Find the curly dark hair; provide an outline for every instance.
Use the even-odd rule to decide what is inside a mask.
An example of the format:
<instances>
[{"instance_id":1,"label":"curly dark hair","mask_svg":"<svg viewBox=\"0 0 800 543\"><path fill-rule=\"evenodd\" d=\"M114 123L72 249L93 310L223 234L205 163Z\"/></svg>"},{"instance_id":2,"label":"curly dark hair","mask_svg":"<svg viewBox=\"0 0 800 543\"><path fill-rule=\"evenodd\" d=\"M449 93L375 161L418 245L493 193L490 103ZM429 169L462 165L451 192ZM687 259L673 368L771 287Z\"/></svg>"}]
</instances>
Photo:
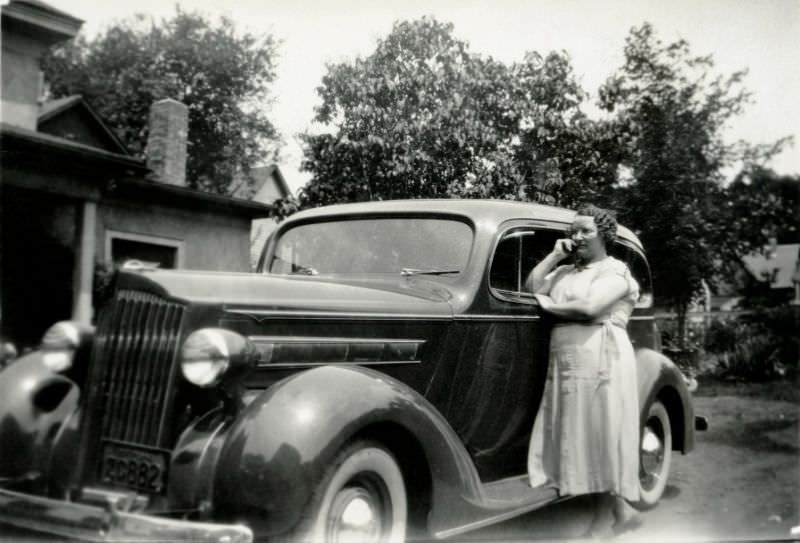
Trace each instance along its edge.
<instances>
[{"instance_id":1,"label":"curly dark hair","mask_svg":"<svg viewBox=\"0 0 800 543\"><path fill-rule=\"evenodd\" d=\"M613 212L609 210L598 207L592 204L582 204L577 210L578 215L593 217L598 229L598 233L606 246L612 245L616 238L617 230L617 222Z\"/></svg>"}]
</instances>

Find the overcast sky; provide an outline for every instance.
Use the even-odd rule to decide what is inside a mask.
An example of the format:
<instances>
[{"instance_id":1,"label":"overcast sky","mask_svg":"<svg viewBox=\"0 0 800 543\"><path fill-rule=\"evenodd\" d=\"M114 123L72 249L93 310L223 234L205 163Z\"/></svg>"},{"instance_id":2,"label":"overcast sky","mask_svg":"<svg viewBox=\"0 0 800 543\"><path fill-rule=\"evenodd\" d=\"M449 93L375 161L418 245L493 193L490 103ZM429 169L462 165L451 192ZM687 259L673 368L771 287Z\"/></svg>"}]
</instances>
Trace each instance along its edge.
<instances>
[{"instance_id":1,"label":"overcast sky","mask_svg":"<svg viewBox=\"0 0 800 543\"><path fill-rule=\"evenodd\" d=\"M598 86L622 63L623 42L630 28L650 20L662 41L689 40L693 54L713 54L719 73L728 74L743 68L750 69L745 86L754 93L754 103L730 125L727 135L730 140L745 139L752 143L767 142L792 134L798 141L770 164L779 173L800 174L800 0L427 0L236 0L228 3L217 0L183 0L180 6L214 15L227 14L246 30L270 33L282 41L271 118L286 139L281 168L294 191L307 180L307 175L298 171L301 152L294 135L310 128L313 110L318 101L316 92L327 63L347 61L372 53L378 39L390 32L393 21L431 15L454 24L456 36L469 42L472 51L490 55L506 62L521 60L525 51L534 50L544 54L552 50L567 50L585 89L595 97ZM112 1L82 0L44 0L56 7L85 20L84 29L91 35L114 20L139 12L165 17L174 12L174 3L162 0Z\"/></svg>"}]
</instances>

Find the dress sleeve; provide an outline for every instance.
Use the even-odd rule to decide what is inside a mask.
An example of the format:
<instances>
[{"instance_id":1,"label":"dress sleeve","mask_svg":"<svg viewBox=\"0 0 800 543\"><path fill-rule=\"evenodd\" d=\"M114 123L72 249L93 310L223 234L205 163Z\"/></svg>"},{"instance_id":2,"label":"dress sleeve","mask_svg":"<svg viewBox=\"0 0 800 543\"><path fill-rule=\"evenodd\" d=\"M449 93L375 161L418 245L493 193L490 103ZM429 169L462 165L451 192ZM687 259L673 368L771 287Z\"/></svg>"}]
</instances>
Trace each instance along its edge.
<instances>
[{"instance_id":1,"label":"dress sleeve","mask_svg":"<svg viewBox=\"0 0 800 543\"><path fill-rule=\"evenodd\" d=\"M595 278L595 280L605 277L620 276L625 280L628 286L628 290L625 298L634 303L638 300L640 287L627 265L622 261L612 257L607 259L604 265Z\"/></svg>"}]
</instances>

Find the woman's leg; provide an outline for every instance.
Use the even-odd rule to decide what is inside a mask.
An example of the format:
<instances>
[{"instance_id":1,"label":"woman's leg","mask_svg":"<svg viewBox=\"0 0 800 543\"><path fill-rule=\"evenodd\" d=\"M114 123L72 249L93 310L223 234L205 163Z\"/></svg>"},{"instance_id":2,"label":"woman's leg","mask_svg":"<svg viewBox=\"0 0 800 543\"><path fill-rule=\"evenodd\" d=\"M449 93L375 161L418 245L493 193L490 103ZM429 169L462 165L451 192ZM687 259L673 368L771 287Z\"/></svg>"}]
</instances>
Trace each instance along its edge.
<instances>
[{"instance_id":1,"label":"woman's leg","mask_svg":"<svg viewBox=\"0 0 800 543\"><path fill-rule=\"evenodd\" d=\"M588 531L588 535L593 538L607 538L613 536L613 529L615 522L615 516L614 512L615 500L613 495L609 493L596 493L592 495L593 499L594 513L593 519Z\"/></svg>"},{"instance_id":2,"label":"woman's leg","mask_svg":"<svg viewBox=\"0 0 800 543\"><path fill-rule=\"evenodd\" d=\"M617 530L622 530L634 527L641 522L641 517L639 512L635 509L623 498L619 496L614 496L613 513L616 520L614 527Z\"/></svg>"}]
</instances>

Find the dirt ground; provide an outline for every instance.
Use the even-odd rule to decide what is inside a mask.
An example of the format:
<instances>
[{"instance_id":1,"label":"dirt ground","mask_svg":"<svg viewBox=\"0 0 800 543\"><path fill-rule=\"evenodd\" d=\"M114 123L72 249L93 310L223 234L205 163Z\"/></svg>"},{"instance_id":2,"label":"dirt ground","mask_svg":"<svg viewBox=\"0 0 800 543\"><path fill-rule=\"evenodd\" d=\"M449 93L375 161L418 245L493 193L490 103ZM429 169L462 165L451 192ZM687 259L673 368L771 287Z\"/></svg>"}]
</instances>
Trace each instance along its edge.
<instances>
[{"instance_id":1,"label":"dirt ground","mask_svg":"<svg viewBox=\"0 0 800 543\"><path fill-rule=\"evenodd\" d=\"M709 431L697 433L696 449L688 455L673 455L673 468L665 496L656 508L642 514L642 524L636 529L620 535L615 540L623 542L656 541L740 541L790 539L790 529L800 524L800 386L785 383L779 386L737 385L702 385L695 398L695 412L708 417ZM588 528L593 513L586 499L576 499L548 507L512 521L456 538L457 541L544 541L581 539ZM0 541L42 541L38 537L5 530L0 525Z\"/></svg>"},{"instance_id":2,"label":"dirt ground","mask_svg":"<svg viewBox=\"0 0 800 543\"><path fill-rule=\"evenodd\" d=\"M688 455L675 454L668 487L664 497L657 507L642 514L642 524L636 529L619 535L615 541L741 541L787 539L800 540L800 535L790 536L791 527L800 525L800 400L800 389L795 385L784 383L780 385L733 385L713 384L699 389L695 398L695 412L708 418L709 430L697 433L696 449ZM591 522L591 509L587 501L575 500L546 508L501 526L491 527L471 536L469 540L494 541L520 541L582 538Z\"/></svg>"}]
</instances>

